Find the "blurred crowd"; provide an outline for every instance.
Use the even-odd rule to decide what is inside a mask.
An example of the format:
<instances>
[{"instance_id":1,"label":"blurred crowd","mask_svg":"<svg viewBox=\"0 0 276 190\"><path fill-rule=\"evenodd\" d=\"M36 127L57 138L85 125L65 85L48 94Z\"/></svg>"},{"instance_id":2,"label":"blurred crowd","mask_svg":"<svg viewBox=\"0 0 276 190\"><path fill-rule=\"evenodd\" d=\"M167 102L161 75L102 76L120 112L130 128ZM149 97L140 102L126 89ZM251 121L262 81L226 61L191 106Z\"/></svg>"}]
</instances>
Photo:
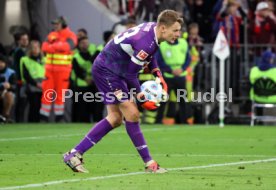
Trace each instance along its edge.
<instances>
[{"instance_id":1,"label":"blurred crowd","mask_svg":"<svg viewBox=\"0 0 276 190\"><path fill-rule=\"evenodd\" d=\"M263 1L251 0L143 0L99 0L111 11L120 16L121 21L115 24L110 30L103 33L104 44L95 44L90 42L86 27L71 32L70 25L63 16L52 21L53 30L43 42L41 37L31 29L22 28L13 33L14 43L9 49L5 48L0 44L0 98L1 102L0 113L0 121L5 122L49 122L52 116L56 122L64 122L64 115L68 114L61 96L63 89L71 89L75 92L83 93L88 92L98 92L93 82L93 76L91 76L91 68L94 60L104 47L106 43L116 35L143 22L156 20L158 13L165 9L172 9L177 11L184 17L185 23L182 37L174 44L163 44L156 54L156 58L171 90L171 98L168 104L162 105L159 112L143 112L142 121L149 123L162 123L166 124L181 123L194 124L197 120L189 101L175 102L175 89L181 88L188 89L188 99L191 99L191 93L201 82L196 76L196 67L202 63L202 55L204 51L204 44L213 42L219 30L222 28L232 48L238 48L243 44L258 44L263 47L256 53L254 64L261 64L261 54L276 42L276 29L275 2L271 0ZM104 114L104 107L102 103L96 102L87 103L80 98L77 102L71 101L69 114L72 122L88 122L101 120ZM139 74L140 81L150 80L152 76L144 71ZM45 94L51 89L55 89L55 93ZM72 100L77 99L72 96Z\"/></svg>"},{"instance_id":2,"label":"blurred crowd","mask_svg":"<svg viewBox=\"0 0 276 190\"><path fill-rule=\"evenodd\" d=\"M165 9L172 9L177 11L184 17L186 25L183 29L186 30L190 23L197 23L199 26L199 35L201 36L205 43L213 42L214 38L221 26L224 26L227 35L231 43L235 44L244 42L243 36L244 24L248 24L247 29L250 29L248 40L253 43L275 43L275 2L272 0L219 0L143 0L99 0L114 13L120 15L123 20L127 20L129 19L134 20L138 23L146 21L154 21L156 18L159 12ZM260 2L267 2L264 4L256 5Z\"/></svg>"}]
</instances>

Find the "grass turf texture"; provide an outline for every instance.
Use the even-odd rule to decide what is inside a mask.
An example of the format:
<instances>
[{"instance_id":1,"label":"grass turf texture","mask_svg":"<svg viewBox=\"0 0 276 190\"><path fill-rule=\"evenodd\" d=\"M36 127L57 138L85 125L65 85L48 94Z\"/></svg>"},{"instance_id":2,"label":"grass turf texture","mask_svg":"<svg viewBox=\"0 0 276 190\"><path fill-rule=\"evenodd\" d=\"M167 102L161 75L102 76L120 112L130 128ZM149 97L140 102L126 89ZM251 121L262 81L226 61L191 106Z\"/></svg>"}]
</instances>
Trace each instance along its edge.
<instances>
[{"instance_id":1,"label":"grass turf texture","mask_svg":"<svg viewBox=\"0 0 276 190\"><path fill-rule=\"evenodd\" d=\"M223 189L274 190L276 186L276 161L264 163L238 164L230 166L184 169L170 171L166 174L141 174L144 166L126 133L124 127L119 128L111 132L98 144L84 155L85 167L91 172L87 174L74 173L63 164L61 157L64 152L72 148L80 141L90 128L91 124L23 124L21 125L0 125L0 190L12 186L23 186L27 184L40 184L46 182L70 180L62 183L47 185L41 185L33 188L29 187L25 189L113 189L149 189L165 189L184 189L193 190L206 189L219 190ZM147 140L152 155L164 168L178 168L194 166L203 166L214 164L258 160L265 160L271 158L276 158L276 129L272 127L227 126L223 129L216 126L197 126L189 127L185 126L141 125L142 129ZM94 177L132 173L133 172L141 172L137 174L118 177L98 179ZM73 179L77 180L75 182L69 181ZM88 179L80 182L80 179Z\"/></svg>"}]
</instances>

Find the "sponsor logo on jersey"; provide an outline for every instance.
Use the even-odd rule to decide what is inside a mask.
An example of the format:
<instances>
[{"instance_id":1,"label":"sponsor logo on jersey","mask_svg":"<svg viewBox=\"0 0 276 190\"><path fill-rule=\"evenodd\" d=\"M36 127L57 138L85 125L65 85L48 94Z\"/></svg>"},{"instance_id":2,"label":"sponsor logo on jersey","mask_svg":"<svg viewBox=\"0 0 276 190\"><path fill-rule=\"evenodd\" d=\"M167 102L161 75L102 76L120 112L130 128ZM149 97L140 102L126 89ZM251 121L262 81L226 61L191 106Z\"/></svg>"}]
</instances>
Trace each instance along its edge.
<instances>
[{"instance_id":1,"label":"sponsor logo on jersey","mask_svg":"<svg viewBox=\"0 0 276 190\"><path fill-rule=\"evenodd\" d=\"M121 100L123 96L123 94L122 90L116 90L114 93L114 94L118 100Z\"/></svg>"},{"instance_id":2,"label":"sponsor logo on jersey","mask_svg":"<svg viewBox=\"0 0 276 190\"><path fill-rule=\"evenodd\" d=\"M147 53L143 50L142 50L137 54L137 58L141 60L145 60L148 56L150 54Z\"/></svg>"}]
</instances>

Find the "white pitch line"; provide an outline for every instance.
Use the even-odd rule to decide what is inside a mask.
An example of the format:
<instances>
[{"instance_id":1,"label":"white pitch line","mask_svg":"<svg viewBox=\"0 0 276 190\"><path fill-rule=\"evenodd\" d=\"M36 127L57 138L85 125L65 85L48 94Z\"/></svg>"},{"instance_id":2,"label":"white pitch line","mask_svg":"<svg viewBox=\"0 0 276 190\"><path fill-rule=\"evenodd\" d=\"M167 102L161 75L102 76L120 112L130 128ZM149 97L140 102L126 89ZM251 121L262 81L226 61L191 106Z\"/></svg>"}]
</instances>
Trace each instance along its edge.
<instances>
[{"instance_id":1,"label":"white pitch line","mask_svg":"<svg viewBox=\"0 0 276 190\"><path fill-rule=\"evenodd\" d=\"M194 166L188 167L176 168L172 168L168 170L170 171L187 170L194 169L209 168L216 167L227 166L231 166L245 164L252 164L261 163L272 162L276 161L276 158L271 158L269 159L260 160L246 161L234 162L218 164L212 164L204 166Z\"/></svg>"},{"instance_id":2,"label":"white pitch line","mask_svg":"<svg viewBox=\"0 0 276 190\"><path fill-rule=\"evenodd\" d=\"M276 157L276 155L250 155L232 154L234 155L228 154L161 154L157 153L155 154L151 154L155 156L176 157L236 157L240 158L245 157L254 158L254 157L258 158L265 157ZM0 153L0 156L60 156L63 154L53 153ZM138 156L138 154L134 154L122 153L119 154L115 153L91 153L93 154L87 153L86 156L127 156Z\"/></svg>"},{"instance_id":3,"label":"white pitch line","mask_svg":"<svg viewBox=\"0 0 276 190\"><path fill-rule=\"evenodd\" d=\"M105 176L92 177L86 178L73 179L61 180L45 182L44 183L30 184L18 186L2 187L0 187L0 190L8 190L21 189L28 188L41 187L45 186L56 185L64 183L68 183L84 181L94 181L104 179L116 178L120 177L129 176L139 175L146 174L145 172L134 172L130 173L122 174L117 174ZM271 158L269 159L259 160L247 161L235 162L216 164L212 164L199 166L195 166L176 168L170 168L167 170L172 171L178 171L198 169L211 168L216 167L231 166L243 164L243 165L247 164L251 164L262 163L272 162L276 161L276 158Z\"/></svg>"},{"instance_id":4,"label":"white pitch line","mask_svg":"<svg viewBox=\"0 0 276 190\"><path fill-rule=\"evenodd\" d=\"M27 137L11 138L0 138L0 142L12 141L29 140L38 140L50 138L70 137L77 136L83 136L87 133L86 132L82 134L70 134L58 135L40 136ZM161 131L171 130L175 130L182 129L182 127L168 127L164 128L157 127L159 128L143 129L141 130L144 132ZM125 131L112 131L111 134L121 134L126 133ZM197 126L193 128L195 129L196 128L213 128L215 127L209 126Z\"/></svg>"},{"instance_id":5,"label":"white pitch line","mask_svg":"<svg viewBox=\"0 0 276 190\"><path fill-rule=\"evenodd\" d=\"M25 137L13 138L6 138L0 139L0 142L12 141L29 140L38 140L50 138L54 138L67 137L79 136L83 136L86 134L84 133L82 134L70 134L58 135L42 136ZM160 131L169 129L167 128L153 128L151 129L146 129L142 130L143 132ZM111 134L120 134L127 133L124 131L115 131L111 132ZM175 129L180 129L178 128L171 128L168 130Z\"/></svg>"},{"instance_id":6,"label":"white pitch line","mask_svg":"<svg viewBox=\"0 0 276 190\"><path fill-rule=\"evenodd\" d=\"M52 138L66 137L79 136L84 134L66 134L64 135L56 135L44 136L40 136L26 137L12 138L8 138L0 139L0 142L11 141L29 140L34 140Z\"/></svg>"}]
</instances>

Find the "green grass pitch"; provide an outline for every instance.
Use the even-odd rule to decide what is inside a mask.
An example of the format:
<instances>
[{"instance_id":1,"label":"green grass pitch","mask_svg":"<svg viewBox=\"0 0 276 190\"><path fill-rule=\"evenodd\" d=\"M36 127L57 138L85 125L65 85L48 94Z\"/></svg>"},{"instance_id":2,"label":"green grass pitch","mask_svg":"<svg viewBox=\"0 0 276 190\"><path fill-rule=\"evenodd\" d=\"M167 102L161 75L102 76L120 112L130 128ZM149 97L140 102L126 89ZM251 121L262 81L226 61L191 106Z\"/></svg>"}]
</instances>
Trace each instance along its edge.
<instances>
[{"instance_id":1,"label":"green grass pitch","mask_svg":"<svg viewBox=\"0 0 276 190\"><path fill-rule=\"evenodd\" d=\"M84 155L85 167L91 172L87 174L74 173L64 165L61 158L63 153L75 146L80 141L90 128L91 124L20 124L16 125L0 125L0 190L7 189L69 189L122 190L126 189L149 190L179 190L201 190L205 189L216 190L276 190L276 128L267 126L250 127L246 126L228 126L221 128L214 126L181 126L145 125L141 126L149 146L153 158L159 162L162 167L168 168L169 172L165 174L144 174L144 166L141 160L128 137L124 127L120 127L109 134L93 148Z\"/></svg>"}]
</instances>

